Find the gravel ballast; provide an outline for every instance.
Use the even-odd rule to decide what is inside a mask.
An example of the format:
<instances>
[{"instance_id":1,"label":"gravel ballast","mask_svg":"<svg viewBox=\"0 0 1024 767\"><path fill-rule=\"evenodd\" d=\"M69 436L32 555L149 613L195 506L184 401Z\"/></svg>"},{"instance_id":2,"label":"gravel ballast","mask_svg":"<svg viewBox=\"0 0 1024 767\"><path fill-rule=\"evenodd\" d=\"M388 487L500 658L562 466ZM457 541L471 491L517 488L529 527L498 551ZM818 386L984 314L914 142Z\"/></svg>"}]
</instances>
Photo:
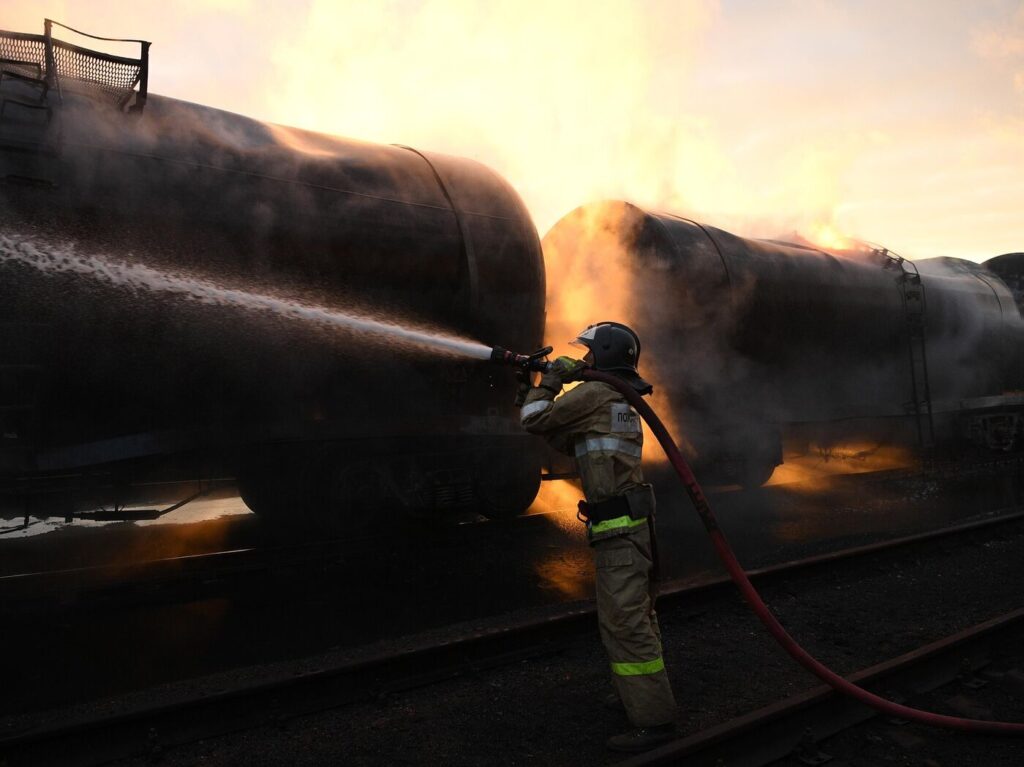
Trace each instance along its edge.
<instances>
[{"instance_id":1,"label":"gravel ballast","mask_svg":"<svg viewBox=\"0 0 1024 767\"><path fill-rule=\"evenodd\" d=\"M613 764L617 758L603 747L606 737L627 728L621 715L607 710L600 703L610 689L606 661L597 637L592 635L556 655L495 669L254 730L168 750L162 757L162 764L253 765L385 764L532 765ZM872 556L778 581L764 588L764 597L786 627L813 655L843 674L855 671L1022 606L1020 586L1024 572L1024 526L1020 524ZM738 596L706 602L699 600L661 611L666 660L680 706L678 723L681 734L691 734L817 684L776 646ZM122 764L148 764L147 758Z\"/></svg>"}]
</instances>

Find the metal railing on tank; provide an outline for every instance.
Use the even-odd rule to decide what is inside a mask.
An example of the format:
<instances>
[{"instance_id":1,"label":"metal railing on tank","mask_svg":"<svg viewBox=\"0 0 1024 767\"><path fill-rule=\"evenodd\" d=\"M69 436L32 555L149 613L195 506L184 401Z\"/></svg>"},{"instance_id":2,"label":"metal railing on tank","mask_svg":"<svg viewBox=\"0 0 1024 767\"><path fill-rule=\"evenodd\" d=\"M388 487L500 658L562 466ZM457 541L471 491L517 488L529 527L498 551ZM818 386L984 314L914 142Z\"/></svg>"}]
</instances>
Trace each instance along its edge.
<instances>
[{"instance_id":1,"label":"metal railing on tank","mask_svg":"<svg viewBox=\"0 0 1024 767\"><path fill-rule=\"evenodd\" d=\"M42 80L62 98L65 91L79 93L110 104L120 110L133 113L142 113L148 94L149 42L144 40L109 38L89 34L45 18L43 35L6 31L0 31L0 64L5 70ZM60 27L83 37L101 41L119 43L137 43L140 47L139 58L115 55L79 46L53 37L53 26Z\"/></svg>"}]
</instances>

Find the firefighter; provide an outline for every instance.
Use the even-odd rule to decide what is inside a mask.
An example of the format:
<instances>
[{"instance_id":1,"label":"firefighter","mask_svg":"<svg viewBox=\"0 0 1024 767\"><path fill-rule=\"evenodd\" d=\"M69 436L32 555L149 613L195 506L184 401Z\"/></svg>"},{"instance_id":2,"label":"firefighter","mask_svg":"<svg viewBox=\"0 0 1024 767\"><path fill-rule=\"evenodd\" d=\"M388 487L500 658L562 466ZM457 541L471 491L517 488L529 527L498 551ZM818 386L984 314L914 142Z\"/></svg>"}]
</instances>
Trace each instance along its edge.
<instances>
[{"instance_id":1,"label":"firefighter","mask_svg":"<svg viewBox=\"0 0 1024 767\"><path fill-rule=\"evenodd\" d=\"M634 729L608 739L608 748L618 751L644 751L673 739L675 703L662 656L660 633L654 609L654 498L651 485L644 483L640 467L643 438L639 416L612 385L588 380L561 394L564 384L578 379L585 365L620 377L642 394L649 394L653 388L637 374L640 340L630 328L616 322L601 322L588 327L571 343L588 351L582 361L560 356L534 389L527 384L520 417L525 430L545 437L554 448L575 458L585 498L580 504L579 518L586 523L588 539L595 555L597 610L601 637L609 658L615 692L606 703L623 707Z\"/></svg>"}]
</instances>

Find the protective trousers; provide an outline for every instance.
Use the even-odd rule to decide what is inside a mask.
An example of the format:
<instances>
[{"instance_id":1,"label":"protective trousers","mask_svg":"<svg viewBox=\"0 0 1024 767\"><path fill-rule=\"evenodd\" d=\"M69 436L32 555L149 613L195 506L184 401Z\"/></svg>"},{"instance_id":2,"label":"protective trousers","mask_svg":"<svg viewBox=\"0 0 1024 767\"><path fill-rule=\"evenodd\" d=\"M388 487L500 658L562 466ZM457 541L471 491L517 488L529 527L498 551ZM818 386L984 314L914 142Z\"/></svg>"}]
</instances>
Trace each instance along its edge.
<instances>
[{"instance_id":1,"label":"protective trousers","mask_svg":"<svg viewBox=\"0 0 1024 767\"><path fill-rule=\"evenodd\" d=\"M651 727L666 724L674 720L676 705L664 665L659 627L652 606L649 586L652 566L650 530L646 524L617 536L593 541L595 555L597 608L601 638L610 660L614 685L625 707L629 719L634 727Z\"/></svg>"}]
</instances>

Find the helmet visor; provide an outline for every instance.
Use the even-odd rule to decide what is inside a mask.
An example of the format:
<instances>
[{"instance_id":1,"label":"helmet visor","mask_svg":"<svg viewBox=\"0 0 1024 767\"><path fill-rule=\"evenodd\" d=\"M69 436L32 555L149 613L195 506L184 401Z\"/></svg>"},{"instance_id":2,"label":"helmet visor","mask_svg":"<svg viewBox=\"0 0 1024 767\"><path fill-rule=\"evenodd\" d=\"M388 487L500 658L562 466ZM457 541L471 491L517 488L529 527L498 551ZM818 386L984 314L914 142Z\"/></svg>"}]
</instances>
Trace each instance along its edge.
<instances>
[{"instance_id":1,"label":"helmet visor","mask_svg":"<svg viewBox=\"0 0 1024 767\"><path fill-rule=\"evenodd\" d=\"M569 342L574 347L586 349L591 349L591 343L595 340L598 328L598 325L594 324L589 326L577 334L576 338Z\"/></svg>"}]
</instances>

